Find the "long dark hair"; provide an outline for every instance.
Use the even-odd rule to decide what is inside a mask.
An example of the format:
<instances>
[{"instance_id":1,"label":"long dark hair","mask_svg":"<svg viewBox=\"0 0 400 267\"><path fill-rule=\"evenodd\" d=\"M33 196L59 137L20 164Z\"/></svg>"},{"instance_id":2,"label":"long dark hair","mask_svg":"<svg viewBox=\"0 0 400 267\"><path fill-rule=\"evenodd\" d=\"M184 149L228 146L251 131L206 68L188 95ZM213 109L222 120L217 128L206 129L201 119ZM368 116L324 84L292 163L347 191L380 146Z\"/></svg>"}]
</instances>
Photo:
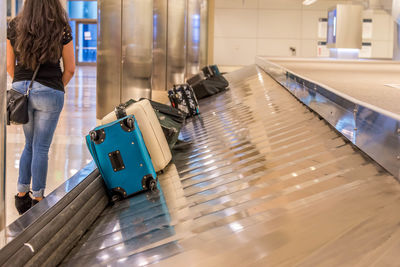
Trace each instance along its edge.
<instances>
[{"instance_id":1,"label":"long dark hair","mask_svg":"<svg viewBox=\"0 0 400 267\"><path fill-rule=\"evenodd\" d=\"M47 62L58 62L62 55L62 47L63 34L67 26L69 29L68 17L59 0L26 0L23 9L16 19L17 26L16 31L15 49L18 54L18 63L27 68L34 70L38 64L41 64Z\"/></svg>"}]
</instances>

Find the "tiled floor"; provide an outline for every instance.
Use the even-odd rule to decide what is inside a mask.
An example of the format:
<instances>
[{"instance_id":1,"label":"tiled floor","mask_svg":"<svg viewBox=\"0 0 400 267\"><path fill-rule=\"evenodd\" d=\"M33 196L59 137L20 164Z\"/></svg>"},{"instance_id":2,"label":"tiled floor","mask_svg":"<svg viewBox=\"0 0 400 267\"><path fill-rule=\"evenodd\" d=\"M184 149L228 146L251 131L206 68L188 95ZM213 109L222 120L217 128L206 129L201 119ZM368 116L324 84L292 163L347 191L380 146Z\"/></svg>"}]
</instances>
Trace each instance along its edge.
<instances>
[{"instance_id":1,"label":"tiled floor","mask_svg":"<svg viewBox=\"0 0 400 267\"><path fill-rule=\"evenodd\" d=\"M47 186L45 194L48 194L59 186L91 160L91 157L85 145L83 136L96 124L96 67L78 67L75 76L71 81L66 90L64 106L55 134L49 155L49 165L47 181ZM19 159L23 149L24 143L24 135L21 126L11 126L7 127L6 178L6 224L8 225L15 220L19 216L14 206L14 198L18 176L18 171Z\"/></svg>"}]
</instances>

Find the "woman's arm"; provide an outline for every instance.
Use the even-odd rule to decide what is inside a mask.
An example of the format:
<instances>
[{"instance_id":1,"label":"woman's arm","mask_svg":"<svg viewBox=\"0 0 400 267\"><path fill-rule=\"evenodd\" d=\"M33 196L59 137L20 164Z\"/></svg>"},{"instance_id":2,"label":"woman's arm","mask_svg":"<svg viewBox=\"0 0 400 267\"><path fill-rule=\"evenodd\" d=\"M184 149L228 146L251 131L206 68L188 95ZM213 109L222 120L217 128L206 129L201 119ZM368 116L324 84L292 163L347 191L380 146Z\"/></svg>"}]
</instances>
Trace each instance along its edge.
<instances>
[{"instance_id":1,"label":"woman's arm","mask_svg":"<svg viewBox=\"0 0 400 267\"><path fill-rule=\"evenodd\" d=\"M11 44L10 40L7 40L6 52L7 56L7 71L8 73L12 79L14 78L15 62L15 56L13 48Z\"/></svg>"},{"instance_id":2,"label":"woman's arm","mask_svg":"<svg viewBox=\"0 0 400 267\"><path fill-rule=\"evenodd\" d=\"M72 41L69 42L69 43L63 46L62 56L63 60L64 70L62 80L65 87L69 82L73 76L75 71L75 63L74 50L74 46Z\"/></svg>"}]
</instances>

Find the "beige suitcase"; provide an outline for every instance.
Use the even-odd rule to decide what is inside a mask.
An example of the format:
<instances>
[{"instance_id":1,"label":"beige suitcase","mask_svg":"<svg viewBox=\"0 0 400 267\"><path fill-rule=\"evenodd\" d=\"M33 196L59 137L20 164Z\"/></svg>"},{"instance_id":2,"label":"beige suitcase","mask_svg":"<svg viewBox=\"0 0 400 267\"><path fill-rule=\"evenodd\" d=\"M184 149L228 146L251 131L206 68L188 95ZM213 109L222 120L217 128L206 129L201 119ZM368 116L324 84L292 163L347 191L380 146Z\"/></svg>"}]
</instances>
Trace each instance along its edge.
<instances>
[{"instance_id":1,"label":"beige suitcase","mask_svg":"<svg viewBox=\"0 0 400 267\"><path fill-rule=\"evenodd\" d=\"M144 141L150 155L155 171L157 172L164 169L172 159L172 155L170 150L166 139L157 117L149 101L146 99L137 102L130 105L125 109L126 115L134 115L137 121L139 127L142 133ZM115 110L107 115L100 121L100 126L111 122L117 120L117 116Z\"/></svg>"}]
</instances>

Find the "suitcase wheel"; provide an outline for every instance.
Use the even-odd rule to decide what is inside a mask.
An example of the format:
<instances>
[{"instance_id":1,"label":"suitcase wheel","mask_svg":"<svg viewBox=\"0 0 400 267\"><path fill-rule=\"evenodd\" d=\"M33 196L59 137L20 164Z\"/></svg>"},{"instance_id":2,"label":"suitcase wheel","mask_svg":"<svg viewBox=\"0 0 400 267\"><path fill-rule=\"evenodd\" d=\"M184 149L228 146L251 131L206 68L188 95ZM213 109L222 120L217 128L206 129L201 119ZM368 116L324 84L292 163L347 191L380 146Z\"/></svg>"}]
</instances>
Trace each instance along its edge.
<instances>
[{"instance_id":1,"label":"suitcase wheel","mask_svg":"<svg viewBox=\"0 0 400 267\"><path fill-rule=\"evenodd\" d=\"M142 180L142 187L144 190L157 191L157 184L156 180L151 176L153 175L146 175Z\"/></svg>"},{"instance_id":2,"label":"suitcase wheel","mask_svg":"<svg viewBox=\"0 0 400 267\"><path fill-rule=\"evenodd\" d=\"M111 200L112 202L116 202L121 200L127 196L127 195L126 191L122 188L120 187L116 187L118 188L113 188L111 191Z\"/></svg>"},{"instance_id":3,"label":"suitcase wheel","mask_svg":"<svg viewBox=\"0 0 400 267\"><path fill-rule=\"evenodd\" d=\"M148 189L153 192L156 191L157 191L157 184L156 180L152 179L148 182Z\"/></svg>"},{"instance_id":4,"label":"suitcase wheel","mask_svg":"<svg viewBox=\"0 0 400 267\"><path fill-rule=\"evenodd\" d=\"M89 132L91 140L93 141L97 140L98 136L96 131L90 131L90 134Z\"/></svg>"},{"instance_id":5,"label":"suitcase wheel","mask_svg":"<svg viewBox=\"0 0 400 267\"><path fill-rule=\"evenodd\" d=\"M120 123L121 126L124 131L130 132L134 130L135 130L135 122L134 118L130 117L127 118Z\"/></svg>"},{"instance_id":6,"label":"suitcase wheel","mask_svg":"<svg viewBox=\"0 0 400 267\"><path fill-rule=\"evenodd\" d=\"M91 141L95 143L96 144L102 144L100 143L104 142L105 136L105 131L103 130L93 130L89 132L89 135L91 139Z\"/></svg>"},{"instance_id":7,"label":"suitcase wheel","mask_svg":"<svg viewBox=\"0 0 400 267\"><path fill-rule=\"evenodd\" d=\"M117 202L121 200L122 200L122 196L119 194L113 194L111 198L112 203L113 202Z\"/></svg>"}]
</instances>

